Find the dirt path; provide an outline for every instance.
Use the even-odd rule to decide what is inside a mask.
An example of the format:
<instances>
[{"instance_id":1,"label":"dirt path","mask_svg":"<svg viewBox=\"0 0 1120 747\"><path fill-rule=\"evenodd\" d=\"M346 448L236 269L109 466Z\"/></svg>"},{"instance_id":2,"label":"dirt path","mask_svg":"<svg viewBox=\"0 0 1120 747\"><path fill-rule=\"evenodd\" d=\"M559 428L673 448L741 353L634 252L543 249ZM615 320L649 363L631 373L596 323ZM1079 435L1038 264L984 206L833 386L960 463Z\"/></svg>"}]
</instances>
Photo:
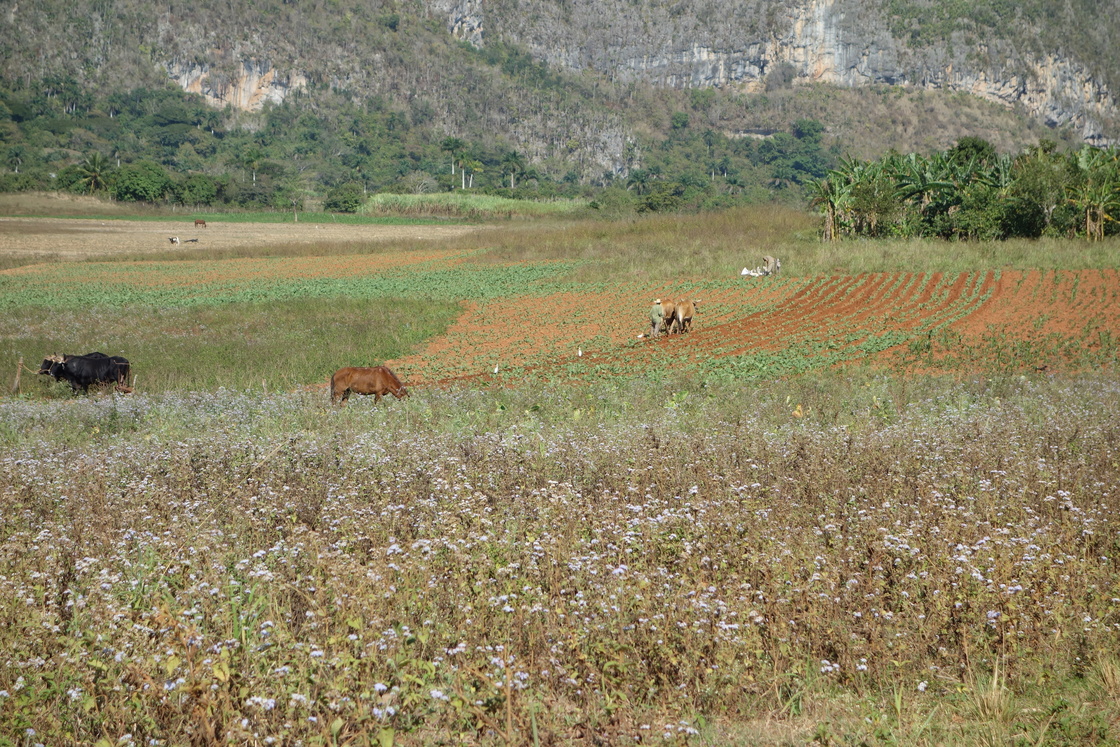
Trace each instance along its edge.
<instances>
[{"instance_id":1,"label":"dirt path","mask_svg":"<svg viewBox=\"0 0 1120 747\"><path fill-rule=\"evenodd\" d=\"M123 254L163 253L177 249L225 250L242 247L349 242L376 242L451 239L478 230L476 226L408 225L356 225L315 222L297 223L238 223L212 222L206 227L195 227L192 220L168 221L135 221L104 219L64 219L0 217L0 256L76 259ZM168 240L178 236L178 246Z\"/></svg>"}]
</instances>

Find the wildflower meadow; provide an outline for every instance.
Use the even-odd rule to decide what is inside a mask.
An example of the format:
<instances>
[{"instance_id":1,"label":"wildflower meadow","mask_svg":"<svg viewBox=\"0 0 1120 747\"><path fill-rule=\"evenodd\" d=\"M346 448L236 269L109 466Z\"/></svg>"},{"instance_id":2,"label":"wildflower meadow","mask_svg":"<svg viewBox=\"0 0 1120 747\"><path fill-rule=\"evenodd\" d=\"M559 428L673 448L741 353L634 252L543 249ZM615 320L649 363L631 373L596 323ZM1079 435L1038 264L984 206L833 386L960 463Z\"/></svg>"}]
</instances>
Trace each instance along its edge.
<instances>
[{"instance_id":1,"label":"wildflower meadow","mask_svg":"<svg viewBox=\"0 0 1120 747\"><path fill-rule=\"evenodd\" d=\"M272 394L226 391L5 404L0 413L3 542L0 546L0 740L10 744L620 744L825 743L970 743L980 733L995 743L1081 744L1115 739L1119 683L1120 392L1116 380L1036 377L912 382L904 393L890 379L867 375L847 382L802 380L757 390L732 385L686 388L623 382L599 387L432 391L385 407L327 408L319 392Z\"/></svg>"}]
</instances>

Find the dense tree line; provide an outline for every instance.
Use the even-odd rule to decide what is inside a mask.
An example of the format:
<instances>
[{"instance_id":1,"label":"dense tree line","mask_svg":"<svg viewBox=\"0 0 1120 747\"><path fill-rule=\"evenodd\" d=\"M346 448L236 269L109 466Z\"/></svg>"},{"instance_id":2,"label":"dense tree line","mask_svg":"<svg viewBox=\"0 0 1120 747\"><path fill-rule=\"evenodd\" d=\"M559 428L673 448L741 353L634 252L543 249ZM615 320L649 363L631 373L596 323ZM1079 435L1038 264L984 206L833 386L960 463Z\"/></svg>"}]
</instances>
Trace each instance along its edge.
<instances>
[{"instance_id":1,"label":"dense tree line","mask_svg":"<svg viewBox=\"0 0 1120 747\"><path fill-rule=\"evenodd\" d=\"M589 178L581 147L573 143L568 160L549 158L534 162L496 137L486 141L447 135L427 125L423 110L403 109L377 97L359 101L344 91L324 88L250 114L213 110L198 97L175 88L140 89L97 97L60 78L32 91L0 90L0 191L53 190L106 195L118 200L234 208L300 210L310 198L331 211L357 211L369 192L425 192L461 189L532 199L582 196L604 211L651 212L723 208L738 203L773 200L808 201L823 211L825 237L923 236L962 239L1082 235L1097 239L1120 229L1120 158L1116 149L1085 148L1064 153L1047 141L1012 156L998 154L992 145L975 137L962 137L952 149L928 155L892 153L874 162L839 157L841 145L823 146L824 125L813 119L797 119L787 130L735 136L713 126L706 114L714 92L695 90L686 106L665 113L664 134L652 133L626 143L624 167ZM520 76L547 77L547 69L514 49L497 46L485 61Z\"/></svg>"},{"instance_id":2,"label":"dense tree line","mask_svg":"<svg viewBox=\"0 0 1120 747\"><path fill-rule=\"evenodd\" d=\"M841 164L810 185L811 202L824 214L824 236L828 241L849 237L938 237L947 239L986 240L1016 237L1079 236L1095 239L1120 232L1120 149L1087 147L1064 153L1045 141L1014 156L999 154L985 140L966 136L951 149L928 156L892 153L876 161L841 160Z\"/></svg>"},{"instance_id":3,"label":"dense tree line","mask_svg":"<svg viewBox=\"0 0 1120 747\"><path fill-rule=\"evenodd\" d=\"M580 145L572 143L567 161L550 158L534 162L496 137L488 141L448 136L426 125L424 112L398 108L377 97L358 102L343 91L324 89L267 107L255 115L212 109L199 97L174 88L139 89L98 98L60 82L33 92L0 90L0 148L6 161L0 165L0 191L57 190L106 195L118 200L246 208L299 209L310 197L332 210L354 211L369 192L420 192L465 189L522 198L598 197L600 203L638 212L710 208L777 198L800 199L801 187L836 165L838 150L822 147L823 124L811 119L799 119L788 130L759 138L733 137L712 127L703 115L706 95L698 91L691 106L669 113L665 137L652 134L628 143L625 168L590 176ZM520 75L545 76L548 70L513 50L498 47L490 52L493 63Z\"/></svg>"}]
</instances>

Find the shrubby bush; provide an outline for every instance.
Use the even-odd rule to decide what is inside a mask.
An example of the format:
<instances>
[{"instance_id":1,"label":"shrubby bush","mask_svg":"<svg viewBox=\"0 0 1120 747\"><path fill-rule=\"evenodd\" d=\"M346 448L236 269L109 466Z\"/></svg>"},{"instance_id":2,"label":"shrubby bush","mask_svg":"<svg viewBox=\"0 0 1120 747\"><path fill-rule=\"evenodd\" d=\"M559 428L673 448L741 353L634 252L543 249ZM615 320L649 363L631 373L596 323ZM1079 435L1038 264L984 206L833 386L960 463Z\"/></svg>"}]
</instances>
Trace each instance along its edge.
<instances>
[{"instance_id":1,"label":"shrubby bush","mask_svg":"<svg viewBox=\"0 0 1120 747\"><path fill-rule=\"evenodd\" d=\"M157 202L163 199L171 187L171 181L165 169L158 164L151 161L139 161L124 166L116 172L111 188L114 198L123 201L138 201Z\"/></svg>"},{"instance_id":2,"label":"shrubby bush","mask_svg":"<svg viewBox=\"0 0 1120 747\"><path fill-rule=\"evenodd\" d=\"M356 213L366 199L366 195L362 186L355 182L351 182L334 188L329 191L323 205L324 209L331 212Z\"/></svg>"}]
</instances>

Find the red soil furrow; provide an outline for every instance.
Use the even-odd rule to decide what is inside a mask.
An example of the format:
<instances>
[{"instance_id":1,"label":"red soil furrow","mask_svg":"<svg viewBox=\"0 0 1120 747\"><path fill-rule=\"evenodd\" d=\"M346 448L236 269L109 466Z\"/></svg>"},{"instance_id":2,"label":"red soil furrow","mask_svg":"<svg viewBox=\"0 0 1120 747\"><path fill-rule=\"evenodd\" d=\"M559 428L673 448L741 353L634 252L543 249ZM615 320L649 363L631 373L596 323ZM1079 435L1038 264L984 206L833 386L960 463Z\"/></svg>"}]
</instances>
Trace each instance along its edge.
<instances>
[{"instance_id":1,"label":"red soil furrow","mask_svg":"<svg viewBox=\"0 0 1120 747\"><path fill-rule=\"evenodd\" d=\"M593 345L605 344L613 349L648 330L647 310L656 294L639 288L620 296L609 292L556 294L545 298L520 297L467 305L465 312L442 337L432 341L420 352L393 362L403 371L423 377L427 368L423 359L444 358L445 364L468 371L473 360L490 367L498 358L505 367L531 366L547 353L569 355L583 347L590 361L594 353ZM712 306L726 305L726 315L747 296L756 304L759 295L774 297L790 292L789 288L767 288L760 295L759 288L744 287L741 291L723 291L703 302L694 324L696 329L709 326ZM660 295L667 298L700 295L677 290L674 294L664 290ZM556 320L549 309L567 310Z\"/></svg>"},{"instance_id":2,"label":"red soil furrow","mask_svg":"<svg viewBox=\"0 0 1120 747\"><path fill-rule=\"evenodd\" d=\"M720 357L800 348L819 350L821 341L833 340L844 343L871 334L936 327L946 321L967 341L993 332L1022 339L1048 334L1076 340L1120 329L1120 272L1108 270L1079 272L974 272L948 276L938 273L869 275L752 283L700 292L685 284L657 291L633 284L586 293L558 293L545 298L516 297L464 305L464 312L444 336L430 341L423 351L391 363L410 381L430 385L451 381L503 381L515 369L544 376L573 377L577 360L591 376L652 368L662 370ZM691 333L640 341L633 339L648 328L648 308L657 296L700 298L702 302ZM906 345L870 357L879 364L903 363ZM984 346L971 344L968 355L983 357ZM491 373L497 363L502 374Z\"/></svg>"},{"instance_id":3,"label":"red soil furrow","mask_svg":"<svg viewBox=\"0 0 1120 747\"><path fill-rule=\"evenodd\" d=\"M852 292L845 294L841 302L833 304L823 303L801 310L798 327L827 332L834 329L847 331L863 320L876 320L875 328L867 331L882 331L889 326L888 317L898 312L901 290L905 285L906 277L901 278L898 288L894 287L896 281L900 280L899 275L883 273L872 276L870 283L862 283ZM727 355L739 355L755 350L775 351L785 349L798 341L775 335L775 342L757 346L746 346L727 351ZM814 339L802 334L800 340ZM856 276L861 279L867 276Z\"/></svg>"},{"instance_id":4,"label":"red soil furrow","mask_svg":"<svg viewBox=\"0 0 1120 747\"><path fill-rule=\"evenodd\" d=\"M748 334L756 334L755 330L763 329L766 338L774 339L790 335L796 330L804 326L809 312L814 309L827 304L835 298L842 297L858 282L856 277L834 278L825 283L821 283L802 288L773 307L756 312L723 325L720 333L732 339Z\"/></svg>"},{"instance_id":5,"label":"red soil furrow","mask_svg":"<svg viewBox=\"0 0 1120 747\"><path fill-rule=\"evenodd\" d=\"M804 289L807 283L794 281L780 282L759 281L761 282L746 282L739 288L703 292L677 294L674 298L688 297L702 301L696 319L708 324L724 323L742 318L743 307L769 308L787 298L792 294Z\"/></svg>"},{"instance_id":6,"label":"red soil furrow","mask_svg":"<svg viewBox=\"0 0 1120 747\"><path fill-rule=\"evenodd\" d=\"M804 334L805 328L820 329L836 328L865 329L870 333L891 329L911 328L922 322L922 313L937 316L954 309L964 295L971 295L975 285L991 283L992 276L958 275L947 288L937 289L946 279L940 274L922 275L909 284L910 276L882 274L847 295L842 303L829 305L826 300L815 308L801 309L801 317L784 324L773 324L773 318L789 317L790 299L772 309L755 313L729 324L709 325L686 336L658 341L641 357L651 360L672 350L674 356L695 359L739 355L762 350L782 350L810 338ZM941 296L940 304L924 311L919 306ZM759 329L766 329L764 337L759 334Z\"/></svg>"},{"instance_id":7,"label":"red soil furrow","mask_svg":"<svg viewBox=\"0 0 1120 747\"><path fill-rule=\"evenodd\" d=\"M831 289L831 293L805 293L795 294L773 308L754 313L730 323L707 325L686 335L655 341L646 352L628 351L630 357L638 356L650 361L672 350L672 355L695 359L741 355L753 352L784 350L814 336L809 330L829 329L855 315L875 314L891 304L893 293L889 292L897 276L881 274L872 277L869 283L860 282L867 276L853 277ZM816 297L816 306L810 306L805 302L812 297ZM839 297L839 302L830 302Z\"/></svg>"},{"instance_id":8,"label":"red soil furrow","mask_svg":"<svg viewBox=\"0 0 1120 747\"><path fill-rule=\"evenodd\" d=\"M953 329L966 339L978 339L994 330L1012 334L1029 334L1035 337L1051 335L1076 338L1097 328L1117 330L1120 319L1116 290L1120 282L1120 271L1108 269L1088 271L1005 271L989 302L953 325Z\"/></svg>"},{"instance_id":9,"label":"red soil furrow","mask_svg":"<svg viewBox=\"0 0 1120 747\"><path fill-rule=\"evenodd\" d=\"M827 318L844 317L856 313L870 305L877 305L888 298L891 283L897 278L896 274L878 273L870 275L861 273L855 277L855 284L853 288L830 306L825 314Z\"/></svg>"},{"instance_id":10,"label":"red soil furrow","mask_svg":"<svg viewBox=\"0 0 1120 747\"><path fill-rule=\"evenodd\" d=\"M936 299L933 289L940 286L944 278L940 273L935 273L938 283L931 283L930 293L922 295L928 300L924 301L925 309L921 309L922 303L914 303L914 309L922 313L915 315L914 320L896 324L895 329L912 329L923 324L929 324L932 319L934 324L946 313L955 312L965 296L970 295L973 288L977 282L986 283L991 273L984 277L967 273L962 273L955 278L938 304L930 306ZM982 293L976 293L974 303L979 303L982 297Z\"/></svg>"}]
</instances>

